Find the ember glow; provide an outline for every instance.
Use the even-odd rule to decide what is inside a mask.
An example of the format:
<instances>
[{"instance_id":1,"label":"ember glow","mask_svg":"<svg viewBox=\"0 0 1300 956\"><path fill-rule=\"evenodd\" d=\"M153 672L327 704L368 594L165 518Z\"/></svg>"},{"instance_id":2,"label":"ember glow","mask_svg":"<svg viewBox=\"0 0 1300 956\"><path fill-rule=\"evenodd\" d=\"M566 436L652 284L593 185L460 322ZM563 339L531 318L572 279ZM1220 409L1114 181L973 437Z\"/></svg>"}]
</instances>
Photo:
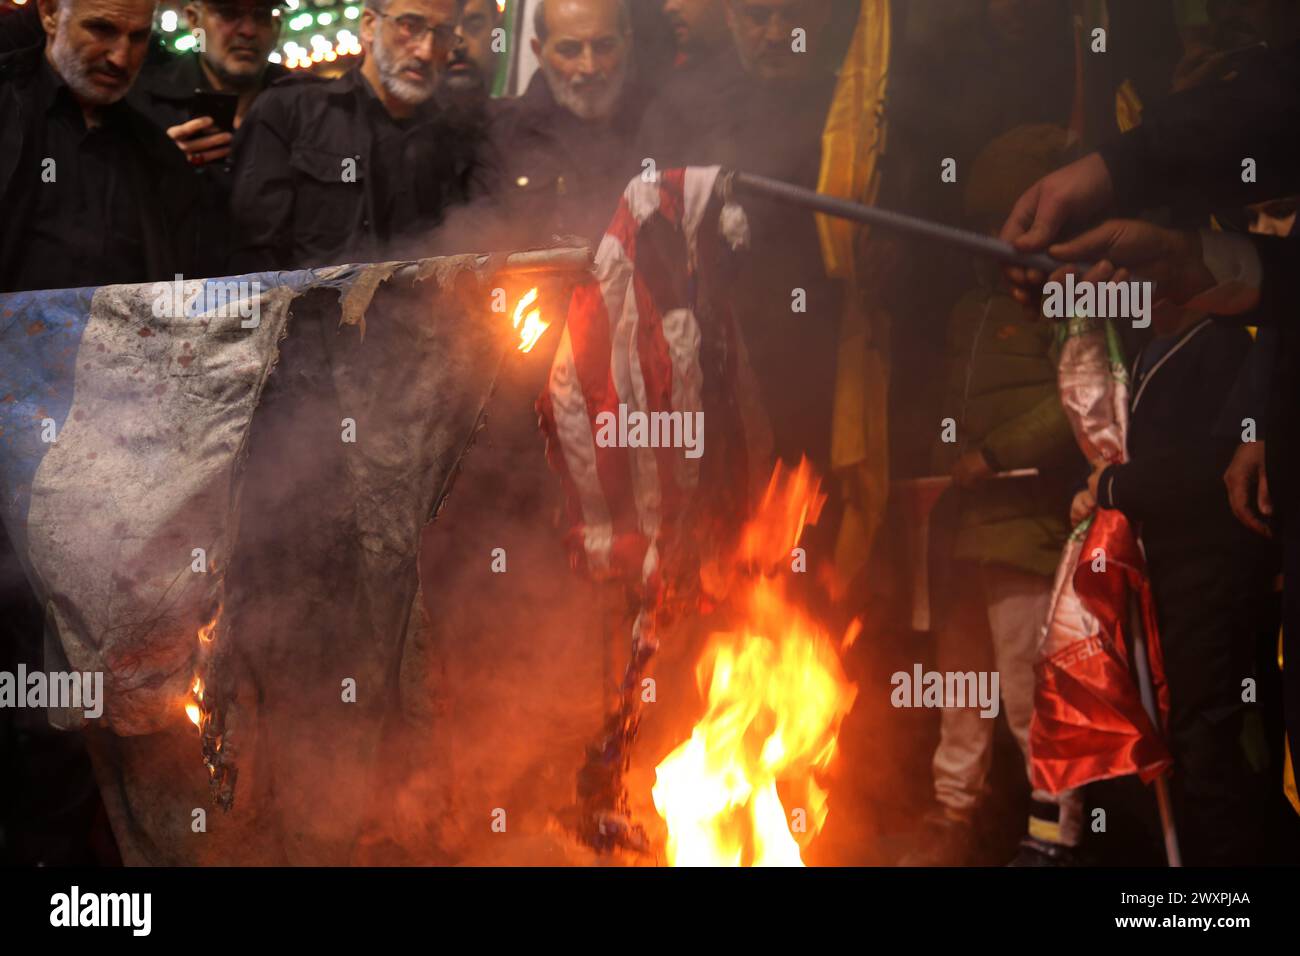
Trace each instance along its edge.
<instances>
[{"instance_id":1,"label":"ember glow","mask_svg":"<svg viewBox=\"0 0 1300 956\"><path fill-rule=\"evenodd\" d=\"M744 579L739 602L744 622L734 630L712 634L695 672L707 710L686 739L657 766L652 800L668 828L666 852L670 866L803 866L802 851L823 827L827 816L827 792L817 781L835 755L839 729L855 698L857 688L846 680L837 650L826 631L786 596L784 578L789 572L790 553L808 520L814 520L823 500L806 461L793 473L778 466L764 499L741 539L741 562L760 561L759 572Z\"/></svg>"},{"instance_id":2,"label":"ember glow","mask_svg":"<svg viewBox=\"0 0 1300 956\"><path fill-rule=\"evenodd\" d=\"M549 327L549 323L542 320L540 308L531 308L538 299L538 288L534 287L524 294L517 305L513 317L513 327L520 333L519 352L529 353Z\"/></svg>"}]
</instances>

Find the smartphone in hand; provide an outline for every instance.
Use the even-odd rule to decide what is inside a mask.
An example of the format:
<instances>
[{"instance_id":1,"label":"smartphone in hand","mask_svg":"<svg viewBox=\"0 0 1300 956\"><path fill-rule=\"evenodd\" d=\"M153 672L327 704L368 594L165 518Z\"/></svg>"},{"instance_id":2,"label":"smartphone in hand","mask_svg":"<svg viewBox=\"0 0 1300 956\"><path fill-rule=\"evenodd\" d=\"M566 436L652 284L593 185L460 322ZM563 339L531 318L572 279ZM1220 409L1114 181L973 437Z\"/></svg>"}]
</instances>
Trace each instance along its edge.
<instances>
[{"instance_id":1,"label":"smartphone in hand","mask_svg":"<svg viewBox=\"0 0 1300 956\"><path fill-rule=\"evenodd\" d=\"M234 122L239 100L238 94L196 89L190 103L190 118L208 116L212 118L215 131L234 132Z\"/></svg>"}]
</instances>

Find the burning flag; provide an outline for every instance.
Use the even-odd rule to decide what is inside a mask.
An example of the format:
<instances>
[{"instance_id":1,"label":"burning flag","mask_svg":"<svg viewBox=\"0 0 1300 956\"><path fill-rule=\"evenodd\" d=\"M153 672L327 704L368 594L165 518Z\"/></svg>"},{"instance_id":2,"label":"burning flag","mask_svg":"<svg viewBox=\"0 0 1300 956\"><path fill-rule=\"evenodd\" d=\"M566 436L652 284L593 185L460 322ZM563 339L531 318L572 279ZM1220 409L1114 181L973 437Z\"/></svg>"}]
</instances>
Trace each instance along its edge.
<instances>
[{"instance_id":1,"label":"burning flag","mask_svg":"<svg viewBox=\"0 0 1300 956\"><path fill-rule=\"evenodd\" d=\"M1136 773L1148 782L1170 767L1171 757L1141 701L1129 671L1131 648L1139 626L1145 633L1148 662L1162 721L1168 709L1153 601L1140 546L1128 519L1118 511L1100 509L1078 526L1067 543L1057 573L1048 620L1039 651L1034 712L1030 734L1032 786L1056 793L1100 779ZM1065 328L1066 339L1059 364L1060 396L1081 448L1090 462L1124 460L1129 388L1115 329L1090 319L1074 319Z\"/></svg>"},{"instance_id":2,"label":"burning flag","mask_svg":"<svg viewBox=\"0 0 1300 956\"><path fill-rule=\"evenodd\" d=\"M416 559L422 530L443 498L482 420L500 362L544 333L539 290L528 293L515 323L488 310L466 320L466 299L448 292L461 272L479 270L488 257L468 256L211 279L0 295L0 511L56 637L50 668L103 671L106 701L100 726L122 736L149 735L140 747L164 746L165 728L197 725L215 799L229 808L239 746L279 748L261 764L262 783L299 820L318 812L337 831L356 824L357 809L341 788L318 788L315 780L354 778L375 762L384 714L373 702L397 700L398 663L408 634L423 624ZM586 250L549 250L500 259L487 268L507 275L522 257L533 273L586 275ZM338 704L342 677L362 687L358 709L322 706L322 694ZM115 788L105 788L111 815L130 801ZM121 787L139 795L140 781L124 778ZM331 853L348 841L333 833Z\"/></svg>"},{"instance_id":3,"label":"burning flag","mask_svg":"<svg viewBox=\"0 0 1300 956\"><path fill-rule=\"evenodd\" d=\"M621 702L600 740L589 749L587 766L579 779L580 836L603 850L619 844L645 849L643 836L629 823L622 778L638 723L639 675L658 645L657 626L685 607L698 580L698 559L735 538L771 469L771 436L719 269L724 257L745 240L744 212L717 196L717 167L666 170L652 183L637 177L627 187L597 252L593 281L575 288L546 389L537 403L549 461L564 483L571 524L568 540L573 561L596 578L628 585L638 596L639 609L632 630L632 651L621 688ZM699 415L706 454L689 458L682 448L608 445L596 441L602 417L650 419Z\"/></svg>"},{"instance_id":4,"label":"burning flag","mask_svg":"<svg viewBox=\"0 0 1300 956\"><path fill-rule=\"evenodd\" d=\"M659 763L652 793L655 807L668 826L667 860L676 866L803 866L801 851L822 829L828 812L826 791L818 780L835 754L839 727L853 703L857 689L845 679L837 649L824 630L788 598L784 568L807 523L815 522L823 500L806 460L793 472L778 465L762 502L744 530L733 568L741 622L734 630L712 634L697 667L697 679L707 710L686 740Z\"/></svg>"}]
</instances>

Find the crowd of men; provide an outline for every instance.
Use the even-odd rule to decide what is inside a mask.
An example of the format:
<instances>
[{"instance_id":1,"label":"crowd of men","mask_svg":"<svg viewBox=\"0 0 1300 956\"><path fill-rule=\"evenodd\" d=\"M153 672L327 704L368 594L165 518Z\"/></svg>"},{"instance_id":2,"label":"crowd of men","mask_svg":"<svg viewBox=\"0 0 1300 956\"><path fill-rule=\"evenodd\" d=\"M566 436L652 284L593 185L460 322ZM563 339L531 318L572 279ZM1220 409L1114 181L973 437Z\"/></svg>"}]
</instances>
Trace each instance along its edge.
<instances>
[{"instance_id":1,"label":"crowd of men","mask_svg":"<svg viewBox=\"0 0 1300 956\"><path fill-rule=\"evenodd\" d=\"M153 2L36 1L43 41L3 53L6 140L21 145L7 171L4 194L20 214L6 218L2 240L20 254L5 257L4 291L151 280L170 274L204 275L370 261L445 248L436 231L455 207L475 208L473 233L458 229L454 245L525 247L569 235L597 243L619 194L647 155L666 165L767 157L768 140L801 157L805 181L816 173L816 138L834 80L830 58L795 55L781 39L797 21L820 37L829 15L831 0L812 3L813 17L790 15L787 3L735 5L675 0L662 11L680 49L675 74L646 116L650 85L637 69L629 5L623 0L559 0L536 7L532 46L540 67L517 98L489 98L504 57L504 44L491 40L503 14L490 0L373 0L360 16L361 65L329 80L267 61L279 42L281 20L278 0L199 0L184 7L185 22L205 40L191 53L163 58L152 45ZM201 93L228 94L234 101L233 116L207 117ZM773 138L772 124L798 118L801 136ZM41 240L61 238L81 254L53 257ZM772 171L789 173L800 162L788 155L771 159ZM40 163L54 159L55 177Z\"/></svg>"},{"instance_id":2,"label":"crowd of men","mask_svg":"<svg viewBox=\"0 0 1300 956\"><path fill-rule=\"evenodd\" d=\"M1288 288L1297 165L1299 31L1284 2L1207 0L1207 22L1191 41L1174 30L1170 4L1110 5L1114 53L1103 70L1084 69L1070 0L895 3L882 200L1092 266L1090 280L1155 275L1179 310L1130 342L1135 394L1128 463L1084 462L1056 395L1057 338L1031 307L1045 276L1013 270L1007 275L904 242L871 246L869 303L895 315L892 461L897 478L943 470L957 487L945 545L945 606L935 625L941 670L999 669L1008 725L1027 760L1036 648L1060 551L1074 523L1098 507L1120 509L1141 528L1153 580L1170 685L1176 804L1191 862L1247 863L1267 855L1279 799L1282 719L1267 662L1282 618L1300 635L1300 595L1277 591L1278 571L1300 575L1300 527L1294 497L1296 369ZM822 164L822 136L857 5L828 0L545 0L534 9L532 49L540 66L517 97L491 96L506 63L495 0L366 0L360 19L361 65L328 79L268 63L282 30L278 0L191 0L183 15L206 38L201 50L166 59L152 52L155 0L34 0L40 30L25 47L16 28L0 34L0 266L0 292L268 271L486 249L524 248L576 236L595 247L628 180L645 168L721 164L815 188ZM749 211L752 249L735 274L733 297L781 458L807 457L829 475L843 284L827 277L812 215L761 203ZM934 801L904 862L970 863L992 763L992 724L971 712L946 708L933 764ZM1020 864L1077 863L1083 835L1084 794L1035 792ZM1300 666L1286 670L1291 748L1300 740ZM1127 218L1075 235L1105 216L1162 207L1176 229ZM953 417L961 440L935 443L930 423ZM791 336L790 294L803 289L807 316ZM939 185L940 157L964 171L952 190ZM1240 693L1245 676L1270 689L1255 702ZM226 93L229 117L207 116L196 104L220 103ZM1259 422L1259 441L1240 439L1242 417ZM1241 157L1258 160L1258 177L1243 185Z\"/></svg>"}]
</instances>

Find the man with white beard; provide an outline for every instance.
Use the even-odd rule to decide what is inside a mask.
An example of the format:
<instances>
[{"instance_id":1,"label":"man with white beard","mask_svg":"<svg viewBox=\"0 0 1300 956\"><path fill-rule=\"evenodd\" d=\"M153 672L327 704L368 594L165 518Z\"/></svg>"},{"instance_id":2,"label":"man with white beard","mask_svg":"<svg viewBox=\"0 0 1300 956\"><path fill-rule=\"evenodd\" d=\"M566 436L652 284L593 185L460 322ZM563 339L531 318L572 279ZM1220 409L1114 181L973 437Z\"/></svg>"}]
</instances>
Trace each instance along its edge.
<instances>
[{"instance_id":1,"label":"man with white beard","mask_svg":"<svg viewBox=\"0 0 1300 956\"><path fill-rule=\"evenodd\" d=\"M131 283L169 277L191 263L185 252L190 206L185 187L188 178L186 165L164 134L124 101L145 59L155 6L154 0L38 0L39 18L46 37L43 43L0 56L0 139L4 144L0 174L0 291Z\"/></svg>"},{"instance_id":2,"label":"man with white beard","mask_svg":"<svg viewBox=\"0 0 1300 956\"><path fill-rule=\"evenodd\" d=\"M423 253L428 234L441 222L447 207L464 199L476 160L473 141L458 133L432 98L456 38L460 0L367 0L358 28L365 57L361 67L333 80L294 75L274 85L256 100L245 120L236 147L232 205L235 239L230 272L246 272L392 259Z\"/></svg>"},{"instance_id":3,"label":"man with white beard","mask_svg":"<svg viewBox=\"0 0 1300 956\"><path fill-rule=\"evenodd\" d=\"M631 152L631 138L639 123L643 100L632 81L632 34L625 0L544 0L535 8L533 49L541 65L522 96L507 105L494 123L492 138L503 175L501 198L518 230L513 238L519 244L549 241L552 235L576 235L598 243L628 180L642 168Z\"/></svg>"}]
</instances>

